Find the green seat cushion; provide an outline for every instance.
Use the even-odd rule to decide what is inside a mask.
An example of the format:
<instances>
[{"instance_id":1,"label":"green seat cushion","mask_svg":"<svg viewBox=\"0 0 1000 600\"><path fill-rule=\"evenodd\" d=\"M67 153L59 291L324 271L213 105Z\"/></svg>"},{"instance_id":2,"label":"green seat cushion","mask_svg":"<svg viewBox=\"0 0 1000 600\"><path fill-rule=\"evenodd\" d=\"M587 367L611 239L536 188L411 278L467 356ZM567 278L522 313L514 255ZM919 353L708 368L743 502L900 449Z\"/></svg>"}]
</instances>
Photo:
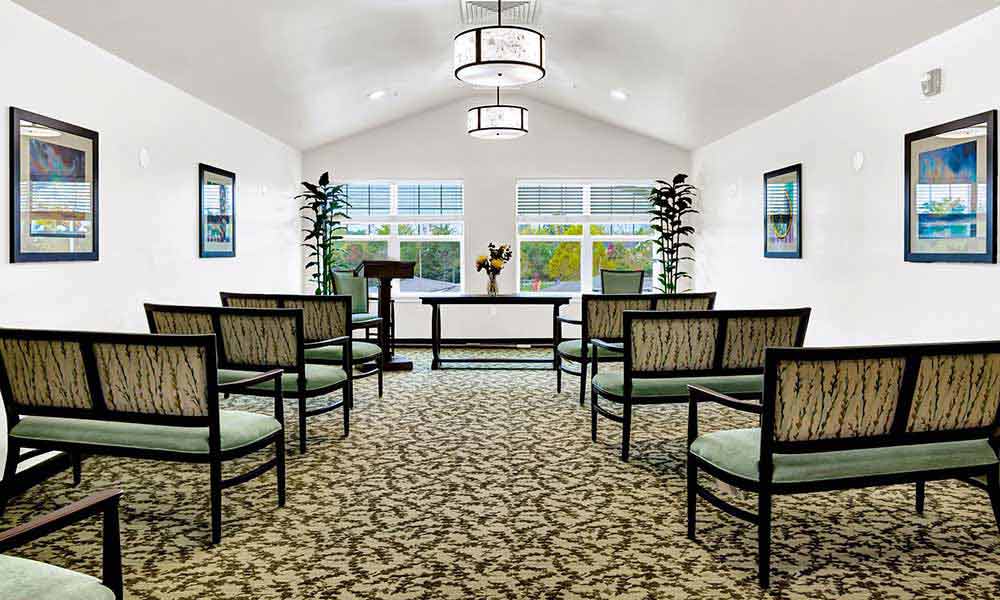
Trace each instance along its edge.
<instances>
[{"instance_id":1,"label":"green seat cushion","mask_svg":"<svg viewBox=\"0 0 1000 600\"><path fill-rule=\"evenodd\" d=\"M360 324L377 320L379 318L377 314L373 314L365 312L361 312L352 314L352 324Z\"/></svg>"},{"instance_id":2,"label":"green seat cushion","mask_svg":"<svg viewBox=\"0 0 1000 600\"><path fill-rule=\"evenodd\" d=\"M799 454L774 455L774 483L798 483L917 472L997 464L997 458L986 439L977 440ZM760 428L713 432L700 436L692 443L690 451L703 460L728 473L755 481L759 478L758 467L760 448Z\"/></svg>"},{"instance_id":3,"label":"green seat cushion","mask_svg":"<svg viewBox=\"0 0 1000 600\"><path fill-rule=\"evenodd\" d=\"M39 441L82 443L103 446L196 454L209 454L209 431L207 427L185 427L53 417L26 416L11 430L11 436L26 442ZM272 416L239 411L220 411L220 426L221 448L225 450L238 449L263 439L282 427Z\"/></svg>"},{"instance_id":4,"label":"green seat cushion","mask_svg":"<svg viewBox=\"0 0 1000 600\"><path fill-rule=\"evenodd\" d=\"M0 555L0 598L7 600L114 600L114 593L94 577L37 561L6 555Z\"/></svg>"},{"instance_id":5,"label":"green seat cushion","mask_svg":"<svg viewBox=\"0 0 1000 600\"><path fill-rule=\"evenodd\" d=\"M345 381L347 376L343 369L336 366L312 364L306 364L305 369L306 380L304 389L309 392L330 387ZM218 369L218 380L221 385L260 374L256 372L238 370ZM297 392L298 388L298 377L296 373L284 373L282 377L282 388L284 393L289 394ZM268 381L246 388L256 392L273 393L274 385L272 381Z\"/></svg>"},{"instance_id":6,"label":"green seat cushion","mask_svg":"<svg viewBox=\"0 0 1000 600\"><path fill-rule=\"evenodd\" d=\"M305 357L307 361L340 362L343 358L343 346L339 345L330 345L316 348L310 348L305 350ZM381 350L376 344L365 342L354 341L352 344L352 358L354 362L366 362L374 359L380 354Z\"/></svg>"},{"instance_id":7,"label":"green seat cushion","mask_svg":"<svg viewBox=\"0 0 1000 600\"><path fill-rule=\"evenodd\" d=\"M557 346L558 351L565 356L580 358L582 357L582 340L570 340L562 342ZM624 357L623 353L609 350L605 348L601 348L591 344L588 350L588 360L593 357L593 351L597 350L599 358L616 358L620 360ZM619 342L616 347L624 347Z\"/></svg>"},{"instance_id":8,"label":"green seat cushion","mask_svg":"<svg viewBox=\"0 0 1000 600\"><path fill-rule=\"evenodd\" d=\"M352 273L334 272L334 283L337 294L352 296L352 313L366 313L368 309L368 298L367 279L363 277L357 276Z\"/></svg>"},{"instance_id":9,"label":"green seat cushion","mask_svg":"<svg viewBox=\"0 0 1000 600\"><path fill-rule=\"evenodd\" d=\"M716 391L731 394L754 394L761 393L763 385L763 375L750 374L752 375L740 375L643 379L632 378L632 397L676 397L680 399L687 398L689 385L700 385ZM599 392L619 397L624 395L624 375L619 372L606 372L595 375L592 382Z\"/></svg>"}]
</instances>

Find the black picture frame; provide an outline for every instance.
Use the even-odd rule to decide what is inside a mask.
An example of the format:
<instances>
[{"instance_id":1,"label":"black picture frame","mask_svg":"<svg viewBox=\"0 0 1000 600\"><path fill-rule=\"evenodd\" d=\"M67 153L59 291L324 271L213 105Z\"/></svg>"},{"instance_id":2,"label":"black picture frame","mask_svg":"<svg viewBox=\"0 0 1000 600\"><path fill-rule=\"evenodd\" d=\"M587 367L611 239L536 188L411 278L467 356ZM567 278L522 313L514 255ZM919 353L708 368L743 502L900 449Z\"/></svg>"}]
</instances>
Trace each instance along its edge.
<instances>
[{"instance_id":1,"label":"black picture frame","mask_svg":"<svg viewBox=\"0 0 1000 600\"><path fill-rule=\"evenodd\" d=\"M804 194L803 189L802 164L798 163L793 165L764 173L763 178L763 232L764 258L801 259L803 254L802 223L803 219L802 207ZM789 174L794 174L798 192L796 202L797 217L795 223L796 249L792 251L777 251L768 249L768 231L770 226L768 212L768 180Z\"/></svg>"},{"instance_id":2,"label":"black picture frame","mask_svg":"<svg viewBox=\"0 0 1000 600\"><path fill-rule=\"evenodd\" d=\"M9 174L10 196L10 220L9 262L13 263L36 262L99 261L99 134L95 131L12 106L9 109L10 139ZM21 125L22 120L64 133L88 139L92 144L90 153L92 164L90 186L91 234L91 247L90 251L70 252L24 251L21 235L21 206L24 199L21 194L21 169L31 167L22 164Z\"/></svg>"},{"instance_id":3,"label":"black picture frame","mask_svg":"<svg viewBox=\"0 0 1000 600\"><path fill-rule=\"evenodd\" d=\"M227 258L236 256L236 173L202 163L199 163L198 170L198 191L199 199L198 222L199 258ZM206 249L205 212L205 198L204 189L205 176L208 172L232 180L232 204L231 223L232 233L231 250L222 251Z\"/></svg>"},{"instance_id":4,"label":"black picture frame","mask_svg":"<svg viewBox=\"0 0 1000 600\"><path fill-rule=\"evenodd\" d=\"M996 210L997 166L996 137L997 109L974 115L906 134L904 140L904 262L997 263L996 231ZM911 216L913 204L916 200L912 190L911 179L913 175L912 147L915 142L947 133L970 128L985 123L987 128L986 151L986 232L985 249L981 252L958 253L954 252L927 252L915 251L912 247L912 234L913 220Z\"/></svg>"}]
</instances>

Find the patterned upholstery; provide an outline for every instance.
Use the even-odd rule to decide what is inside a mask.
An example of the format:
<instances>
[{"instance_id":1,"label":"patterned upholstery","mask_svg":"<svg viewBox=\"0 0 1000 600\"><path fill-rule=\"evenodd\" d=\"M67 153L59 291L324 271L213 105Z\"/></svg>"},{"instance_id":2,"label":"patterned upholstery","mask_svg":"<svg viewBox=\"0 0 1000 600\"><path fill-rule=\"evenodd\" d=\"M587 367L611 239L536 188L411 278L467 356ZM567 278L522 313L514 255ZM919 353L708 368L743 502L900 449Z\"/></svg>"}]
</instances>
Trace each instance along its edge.
<instances>
[{"instance_id":1,"label":"patterned upholstery","mask_svg":"<svg viewBox=\"0 0 1000 600\"><path fill-rule=\"evenodd\" d=\"M9 380L13 397L8 400L18 405L27 406L90 409L93 405L87 381L80 344L74 341L64 340L28 340L13 338L0 338L0 357Z\"/></svg>"},{"instance_id":2,"label":"patterned upholstery","mask_svg":"<svg viewBox=\"0 0 1000 600\"><path fill-rule=\"evenodd\" d=\"M794 347L800 320L798 316L786 316L784 317L766 317L736 318L728 320L724 353L722 363L723 368L764 368L764 350L768 347Z\"/></svg>"},{"instance_id":3,"label":"patterned upholstery","mask_svg":"<svg viewBox=\"0 0 1000 600\"><path fill-rule=\"evenodd\" d=\"M351 335L348 324L348 317L346 313L351 307L337 298L318 296L293 299L286 299L283 304L285 308L302 308L304 317L303 334L306 342L321 341Z\"/></svg>"},{"instance_id":4,"label":"patterned upholstery","mask_svg":"<svg viewBox=\"0 0 1000 600\"><path fill-rule=\"evenodd\" d=\"M694 310L711 310L714 304L714 297L710 296L694 296L682 294L671 294L656 297L654 310L663 311Z\"/></svg>"},{"instance_id":5,"label":"patterned upholstery","mask_svg":"<svg viewBox=\"0 0 1000 600\"><path fill-rule=\"evenodd\" d=\"M779 363L775 391L775 439L782 441L798 441L882 435L889 433L902 384L905 361L902 357L851 360L803 361L783 361Z\"/></svg>"},{"instance_id":6,"label":"patterned upholstery","mask_svg":"<svg viewBox=\"0 0 1000 600\"><path fill-rule=\"evenodd\" d=\"M268 297L264 295L257 296L255 295L233 295L225 297L224 305L239 308L280 308L278 297Z\"/></svg>"},{"instance_id":7,"label":"patterned upholstery","mask_svg":"<svg viewBox=\"0 0 1000 600\"><path fill-rule=\"evenodd\" d=\"M162 346L138 344L100 343L94 345L93 350L97 365L97 370L106 407L110 410L120 412L182 416L204 416L209 415L207 362L205 348L196 346Z\"/></svg>"},{"instance_id":8,"label":"patterned upholstery","mask_svg":"<svg viewBox=\"0 0 1000 600\"><path fill-rule=\"evenodd\" d=\"M168 334L213 334L214 330L210 311L200 312L175 311L157 308L149 311L157 333Z\"/></svg>"},{"instance_id":9,"label":"patterned upholstery","mask_svg":"<svg viewBox=\"0 0 1000 600\"><path fill-rule=\"evenodd\" d=\"M1000 354L968 354L944 356L925 356L921 360L914 396L907 424L907 431L918 432L984 427L994 423L1000 398Z\"/></svg>"},{"instance_id":10,"label":"patterned upholstery","mask_svg":"<svg viewBox=\"0 0 1000 600\"><path fill-rule=\"evenodd\" d=\"M219 318L220 334L224 345L226 361L233 364L270 368L296 368L298 364L298 336L296 319L293 313L286 316L238 314L221 313Z\"/></svg>"},{"instance_id":11,"label":"patterned upholstery","mask_svg":"<svg viewBox=\"0 0 1000 600\"><path fill-rule=\"evenodd\" d=\"M713 367L716 342L719 328L719 318L704 318L702 319L637 319L632 321L631 336L632 340L631 349L632 370L638 372L647 372L683 370L709 370Z\"/></svg>"},{"instance_id":12,"label":"patterned upholstery","mask_svg":"<svg viewBox=\"0 0 1000 600\"><path fill-rule=\"evenodd\" d=\"M589 296L585 298L587 334L590 338L607 339L620 339L622 335L623 312L627 310L650 310L653 297L643 298L617 299L613 296Z\"/></svg>"}]
</instances>

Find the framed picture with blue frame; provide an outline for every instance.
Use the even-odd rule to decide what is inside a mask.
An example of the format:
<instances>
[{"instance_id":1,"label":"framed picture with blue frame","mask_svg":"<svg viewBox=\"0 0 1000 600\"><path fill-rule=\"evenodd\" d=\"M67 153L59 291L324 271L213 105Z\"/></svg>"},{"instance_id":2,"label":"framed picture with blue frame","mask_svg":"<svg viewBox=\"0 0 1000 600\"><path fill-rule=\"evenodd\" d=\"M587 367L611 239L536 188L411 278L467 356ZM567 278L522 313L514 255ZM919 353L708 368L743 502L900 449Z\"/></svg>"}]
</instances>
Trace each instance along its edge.
<instances>
[{"instance_id":1,"label":"framed picture with blue frame","mask_svg":"<svg viewBox=\"0 0 1000 600\"><path fill-rule=\"evenodd\" d=\"M199 256L203 258L228 257L235 257L235 183L236 177L235 173L204 164L199 164Z\"/></svg>"},{"instance_id":2,"label":"framed picture with blue frame","mask_svg":"<svg viewBox=\"0 0 1000 600\"><path fill-rule=\"evenodd\" d=\"M908 262L973 262L996 263L996 129L997 111L993 110L907 134L905 138L904 174L905 182L905 203L904 260Z\"/></svg>"},{"instance_id":3,"label":"framed picture with blue frame","mask_svg":"<svg viewBox=\"0 0 1000 600\"><path fill-rule=\"evenodd\" d=\"M768 258L802 258L802 164L796 164L783 168L765 173L763 179L764 199L764 256Z\"/></svg>"}]
</instances>

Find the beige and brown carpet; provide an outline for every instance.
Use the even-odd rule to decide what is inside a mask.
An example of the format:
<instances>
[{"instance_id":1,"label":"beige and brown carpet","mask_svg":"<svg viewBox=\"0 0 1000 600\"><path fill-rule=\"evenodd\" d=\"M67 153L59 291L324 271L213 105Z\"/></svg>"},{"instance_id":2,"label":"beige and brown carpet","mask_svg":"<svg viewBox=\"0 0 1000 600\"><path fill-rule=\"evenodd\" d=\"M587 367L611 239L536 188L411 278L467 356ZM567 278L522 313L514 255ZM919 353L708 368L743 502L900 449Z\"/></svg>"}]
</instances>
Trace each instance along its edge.
<instances>
[{"instance_id":1,"label":"beige and brown carpet","mask_svg":"<svg viewBox=\"0 0 1000 600\"><path fill-rule=\"evenodd\" d=\"M755 529L702 504L698 544L685 538L683 457L686 412L683 406L640 408L636 415L634 461L625 465L618 460L616 428L604 420L598 445L589 441L589 411L577 406L575 377L562 394L555 394L552 371L428 370L429 352L409 350L417 371L387 375L385 398L376 399L373 378L360 383L350 438L343 439L339 411L311 419L309 453L288 456L288 507L276 510L273 474L225 492L223 543L209 547L208 475L206 467L103 458L86 460L83 486L74 489L65 473L17 498L0 522L2 529L114 484L125 488L122 530L127 597L141 599L268 599L321 598L461 599L876 598L990 598L1000 592L1000 538L984 492L956 482L930 483L925 516L914 514L912 486L778 498L775 509L773 589L762 593L755 582ZM33 543L18 553L98 575L100 526L95 520ZM720 410L704 409L702 430L746 425L747 421ZM228 406L267 411L268 402L233 397ZM295 412L287 413L290 443L295 441Z\"/></svg>"}]
</instances>

